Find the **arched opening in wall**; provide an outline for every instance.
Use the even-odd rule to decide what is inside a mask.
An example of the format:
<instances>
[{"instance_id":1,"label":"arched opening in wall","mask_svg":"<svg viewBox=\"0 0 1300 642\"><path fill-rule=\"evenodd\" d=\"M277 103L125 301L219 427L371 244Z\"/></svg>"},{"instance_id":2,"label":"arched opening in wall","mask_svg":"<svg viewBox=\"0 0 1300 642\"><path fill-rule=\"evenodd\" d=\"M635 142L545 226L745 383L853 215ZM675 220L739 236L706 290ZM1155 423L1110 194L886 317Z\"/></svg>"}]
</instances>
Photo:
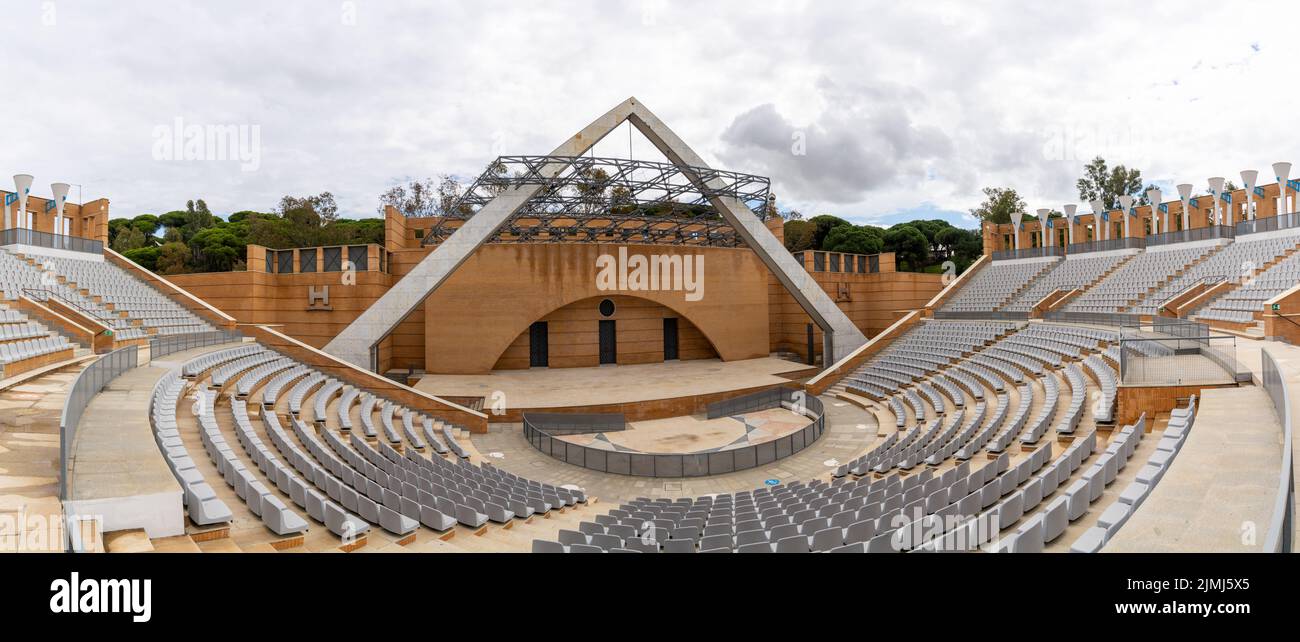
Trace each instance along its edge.
<instances>
[{"instance_id":1,"label":"arched opening in wall","mask_svg":"<svg viewBox=\"0 0 1300 642\"><path fill-rule=\"evenodd\" d=\"M583 299L552 311L536 321L515 339L497 359L494 370L510 370L540 367L563 368L642 364L719 358L716 348L688 317L660 303L632 296L618 295Z\"/></svg>"}]
</instances>

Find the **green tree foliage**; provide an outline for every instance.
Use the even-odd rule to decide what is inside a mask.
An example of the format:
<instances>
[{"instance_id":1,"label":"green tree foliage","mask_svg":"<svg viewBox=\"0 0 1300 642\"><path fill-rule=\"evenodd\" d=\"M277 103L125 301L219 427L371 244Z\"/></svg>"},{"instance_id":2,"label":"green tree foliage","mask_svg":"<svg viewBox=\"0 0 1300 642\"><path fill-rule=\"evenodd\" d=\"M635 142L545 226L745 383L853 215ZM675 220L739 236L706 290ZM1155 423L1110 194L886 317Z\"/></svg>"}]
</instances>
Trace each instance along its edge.
<instances>
[{"instance_id":1,"label":"green tree foliage","mask_svg":"<svg viewBox=\"0 0 1300 642\"><path fill-rule=\"evenodd\" d=\"M873 234L871 230L879 232L878 228L846 225L833 227L825 238L823 247L826 251L856 254L880 254L884 248L883 235L878 233Z\"/></svg>"},{"instance_id":2,"label":"green tree foliage","mask_svg":"<svg viewBox=\"0 0 1300 642\"><path fill-rule=\"evenodd\" d=\"M824 214L813 217L807 221L812 227L811 233L812 239L812 247L817 248L822 248L825 239L832 228L840 226L851 226L852 224L845 220L831 215Z\"/></svg>"},{"instance_id":3,"label":"green tree foliage","mask_svg":"<svg viewBox=\"0 0 1300 642\"><path fill-rule=\"evenodd\" d=\"M123 253L146 246L146 242L145 235L136 227L128 223L127 225L121 226L118 232L110 243L110 247L115 251Z\"/></svg>"},{"instance_id":4,"label":"green tree foliage","mask_svg":"<svg viewBox=\"0 0 1300 642\"><path fill-rule=\"evenodd\" d=\"M142 215L132 219L114 219L110 221L110 246L148 269L164 274L176 274L193 272L218 272L245 269L247 245L254 244L279 249L336 245L383 244L385 222L381 219L340 219L333 195L326 193L304 197L285 196L273 213L244 210L232 214L225 220L211 212L202 199L188 201L184 210L171 211L159 216ZM162 238L152 235L162 228Z\"/></svg>"},{"instance_id":5,"label":"green tree foliage","mask_svg":"<svg viewBox=\"0 0 1300 642\"><path fill-rule=\"evenodd\" d=\"M126 258L131 260L150 271L157 272L157 261L161 252L158 247L144 247L127 251L122 253Z\"/></svg>"},{"instance_id":6,"label":"green tree foliage","mask_svg":"<svg viewBox=\"0 0 1300 642\"><path fill-rule=\"evenodd\" d=\"M152 243L159 226L158 217L150 214L141 214L131 220L131 224L135 229L139 230L148 242Z\"/></svg>"},{"instance_id":7,"label":"green tree foliage","mask_svg":"<svg viewBox=\"0 0 1300 642\"><path fill-rule=\"evenodd\" d=\"M1090 203L1094 200L1101 200L1108 211L1120 209L1119 198L1125 195L1133 196L1136 204L1147 204L1140 171L1136 169L1129 169L1121 164L1109 169L1107 162L1102 157L1098 157L1085 166L1085 174L1076 182L1080 199L1086 203Z\"/></svg>"},{"instance_id":8,"label":"green tree foliage","mask_svg":"<svg viewBox=\"0 0 1300 642\"><path fill-rule=\"evenodd\" d=\"M188 272L188 264L191 253L189 249L184 243L173 242L164 244L159 250L155 272L161 275L167 275L182 274Z\"/></svg>"},{"instance_id":9,"label":"green tree foliage","mask_svg":"<svg viewBox=\"0 0 1300 642\"><path fill-rule=\"evenodd\" d=\"M812 233L813 227L808 221L800 220L787 220L784 224L784 243L786 248L793 253L802 251L812 249Z\"/></svg>"},{"instance_id":10,"label":"green tree foliage","mask_svg":"<svg viewBox=\"0 0 1300 642\"><path fill-rule=\"evenodd\" d=\"M884 232L884 247L886 252L892 252L896 254L896 260L903 270L916 271L923 271L929 258L929 244L924 234L916 227L908 223L895 225Z\"/></svg>"},{"instance_id":11,"label":"green tree foliage","mask_svg":"<svg viewBox=\"0 0 1300 642\"><path fill-rule=\"evenodd\" d=\"M989 222L997 224L1010 223L1015 212L1026 213L1026 204L1014 189L989 187L984 189L985 199L978 208L970 210L970 214L981 222Z\"/></svg>"}]
</instances>

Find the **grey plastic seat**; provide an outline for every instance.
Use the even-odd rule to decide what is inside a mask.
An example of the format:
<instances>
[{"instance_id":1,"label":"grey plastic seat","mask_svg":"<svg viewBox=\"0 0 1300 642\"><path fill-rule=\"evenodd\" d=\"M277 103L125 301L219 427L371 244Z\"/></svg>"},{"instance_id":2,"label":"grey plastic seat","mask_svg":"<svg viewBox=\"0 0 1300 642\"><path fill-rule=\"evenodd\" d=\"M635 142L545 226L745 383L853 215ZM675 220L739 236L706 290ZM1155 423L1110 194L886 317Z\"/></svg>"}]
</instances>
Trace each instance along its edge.
<instances>
[{"instance_id":1,"label":"grey plastic seat","mask_svg":"<svg viewBox=\"0 0 1300 642\"><path fill-rule=\"evenodd\" d=\"M776 553L809 553L809 545L807 536L796 535L781 539L776 542Z\"/></svg>"},{"instance_id":2,"label":"grey plastic seat","mask_svg":"<svg viewBox=\"0 0 1300 642\"><path fill-rule=\"evenodd\" d=\"M1101 550L1107 540L1107 530L1101 527L1092 527L1084 533L1070 546L1070 553L1095 553Z\"/></svg>"},{"instance_id":3,"label":"grey plastic seat","mask_svg":"<svg viewBox=\"0 0 1300 642\"><path fill-rule=\"evenodd\" d=\"M844 530L837 527L830 527L814 533L810 542L812 551L817 552L824 552L840 546L844 544Z\"/></svg>"},{"instance_id":4,"label":"grey plastic seat","mask_svg":"<svg viewBox=\"0 0 1300 642\"><path fill-rule=\"evenodd\" d=\"M331 502L323 501L324 517L323 521L329 531L345 539L354 538L359 535L368 532L370 525L361 520L345 512L337 505Z\"/></svg>"},{"instance_id":5,"label":"grey plastic seat","mask_svg":"<svg viewBox=\"0 0 1300 642\"><path fill-rule=\"evenodd\" d=\"M1068 499L1062 495L1052 500L1043 512L1044 520L1044 530L1043 537L1045 544L1054 541L1064 533L1069 524L1068 511Z\"/></svg>"},{"instance_id":6,"label":"grey plastic seat","mask_svg":"<svg viewBox=\"0 0 1300 642\"><path fill-rule=\"evenodd\" d=\"M185 487L185 501L189 517L196 525L203 526L233 521L233 513L223 501L216 497L215 491L205 481Z\"/></svg>"},{"instance_id":7,"label":"grey plastic seat","mask_svg":"<svg viewBox=\"0 0 1300 642\"><path fill-rule=\"evenodd\" d=\"M1089 485L1087 481L1080 479L1074 482L1065 490L1064 498L1067 499L1069 508L1068 513L1069 520L1072 522L1077 520L1087 513L1090 502L1089 495Z\"/></svg>"},{"instance_id":8,"label":"grey plastic seat","mask_svg":"<svg viewBox=\"0 0 1300 642\"><path fill-rule=\"evenodd\" d=\"M1097 525L1106 529L1108 533L1112 535L1127 522L1133 511L1132 505L1117 501L1107 508L1101 515L1098 520Z\"/></svg>"},{"instance_id":9,"label":"grey plastic seat","mask_svg":"<svg viewBox=\"0 0 1300 642\"><path fill-rule=\"evenodd\" d=\"M696 553L695 540L691 539L671 539L663 542L663 553Z\"/></svg>"},{"instance_id":10,"label":"grey plastic seat","mask_svg":"<svg viewBox=\"0 0 1300 642\"><path fill-rule=\"evenodd\" d=\"M773 551L771 545L765 542L759 542L742 545L736 549L736 553L772 553Z\"/></svg>"},{"instance_id":11,"label":"grey plastic seat","mask_svg":"<svg viewBox=\"0 0 1300 642\"><path fill-rule=\"evenodd\" d=\"M1132 505L1136 509L1145 500L1150 490L1150 486L1141 482L1136 481L1129 484L1121 493L1118 501L1124 503Z\"/></svg>"},{"instance_id":12,"label":"grey plastic seat","mask_svg":"<svg viewBox=\"0 0 1300 642\"><path fill-rule=\"evenodd\" d=\"M263 522L270 530L281 536L307 532L309 525L307 521L286 506L278 497L268 493L260 498L261 504L261 514Z\"/></svg>"},{"instance_id":13,"label":"grey plastic seat","mask_svg":"<svg viewBox=\"0 0 1300 642\"><path fill-rule=\"evenodd\" d=\"M866 552L871 553L895 553L900 551L896 544L897 534L895 530L878 534L866 543Z\"/></svg>"},{"instance_id":14,"label":"grey plastic seat","mask_svg":"<svg viewBox=\"0 0 1300 642\"><path fill-rule=\"evenodd\" d=\"M567 553L566 549L561 543L544 540L537 539L533 540L531 553Z\"/></svg>"}]
</instances>

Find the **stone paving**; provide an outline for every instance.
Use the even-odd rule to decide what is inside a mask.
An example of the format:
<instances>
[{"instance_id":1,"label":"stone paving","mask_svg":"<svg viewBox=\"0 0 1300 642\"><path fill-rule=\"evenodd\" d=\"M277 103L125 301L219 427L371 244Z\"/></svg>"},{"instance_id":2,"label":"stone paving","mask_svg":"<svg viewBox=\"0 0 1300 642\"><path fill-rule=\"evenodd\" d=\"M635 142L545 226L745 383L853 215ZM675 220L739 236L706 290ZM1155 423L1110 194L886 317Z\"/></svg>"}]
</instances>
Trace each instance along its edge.
<instances>
[{"instance_id":1,"label":"stone paving","mask_svg":"<svg viewBox=\"0 0 1300 642\"><path fill-rule=\"evenodd\" d=\"M59 423L66 392L84 365L79 363L0 392L0 524L0 551L29 550L62 550L61 536L62 508L59 499ZM25 535L14 528L21 525Z\"/></svg>"}]
</instances>

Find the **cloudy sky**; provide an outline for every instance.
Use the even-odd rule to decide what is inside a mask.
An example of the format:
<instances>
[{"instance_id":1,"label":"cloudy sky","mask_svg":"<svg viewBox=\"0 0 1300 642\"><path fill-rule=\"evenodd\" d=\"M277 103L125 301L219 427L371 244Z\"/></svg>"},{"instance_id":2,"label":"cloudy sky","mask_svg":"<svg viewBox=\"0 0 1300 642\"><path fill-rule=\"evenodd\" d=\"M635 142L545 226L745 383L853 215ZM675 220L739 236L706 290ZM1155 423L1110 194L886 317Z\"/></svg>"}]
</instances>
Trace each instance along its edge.
<instances>
[{"instance_id":1,"label":"cloudy sky","mask_svg":"<svg viewBox=\"0 0 1300 642\"><path fill-rule=\"evenodd\" d=\"M333 192L346 216L374 216L378 193L403 180L445 173L472 178L497 154L544 154L622 99L636 95L714 166L770 176L782 206L880 224L929 216L960 222L987 186L1015 187L1034 209L1075 202L1082 165L1095 155L1142 169L1145 178L1163 186L1228 176L1283 160L1300 161L1300 131L1296 126L1299 3L1224 2L929 2L644 0L399 2L395 0L160 1L9 0L0 27L0 78L21 91L0 103L0 174L34 173L40 196L54 180L80 184L86 200L108 196L115 216L165 212L201 196L216 213L272 208L281 196ZM187 128L243 127L245 149L206 149L200 161L177 157L169 135ZM601 153L628 154L626 131L602 142ZM632 141L631 154L648 157L647 143Z\"/></svg>"}]
</instances>

